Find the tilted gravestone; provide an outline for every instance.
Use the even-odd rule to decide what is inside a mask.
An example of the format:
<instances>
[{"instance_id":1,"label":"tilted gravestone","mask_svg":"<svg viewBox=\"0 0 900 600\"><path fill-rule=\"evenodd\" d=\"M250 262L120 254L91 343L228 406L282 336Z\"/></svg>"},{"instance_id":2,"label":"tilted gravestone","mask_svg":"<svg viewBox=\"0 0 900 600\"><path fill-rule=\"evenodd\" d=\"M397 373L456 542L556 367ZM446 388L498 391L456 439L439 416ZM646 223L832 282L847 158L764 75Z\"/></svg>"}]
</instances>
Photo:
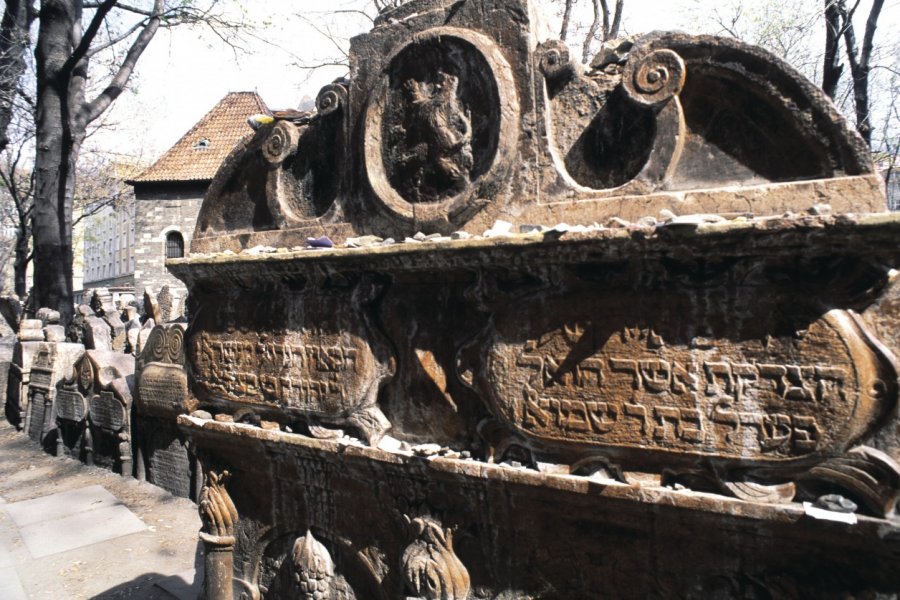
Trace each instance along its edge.
<instances>
[{"instance_id":1,"label":"tilted gravestone","mask_svg":"<svg viewBox=\"0 0 900 600\"><path fill-rule=\"evenodd\" d=\"M372 31L351 41L351 78L322 88L315 113L280 115L238 145L213 179L199 216L190 257L167 263L191 291L185 343L189 390L203 410L177 417L180 428L196 447L206 480L199 497L209 598L534 598L755 597L792 589L806 598L900 592L900 525L895 516L900 480L897 428L898 305L882 300L897 294L899 216L885 214L885 197L864 143L824 95L776 56L734 40L658 32L609 44L588 67L573 63L564 44L548 38L528 0L419 1L381 14Z\"/></svg>"}]
</instances>

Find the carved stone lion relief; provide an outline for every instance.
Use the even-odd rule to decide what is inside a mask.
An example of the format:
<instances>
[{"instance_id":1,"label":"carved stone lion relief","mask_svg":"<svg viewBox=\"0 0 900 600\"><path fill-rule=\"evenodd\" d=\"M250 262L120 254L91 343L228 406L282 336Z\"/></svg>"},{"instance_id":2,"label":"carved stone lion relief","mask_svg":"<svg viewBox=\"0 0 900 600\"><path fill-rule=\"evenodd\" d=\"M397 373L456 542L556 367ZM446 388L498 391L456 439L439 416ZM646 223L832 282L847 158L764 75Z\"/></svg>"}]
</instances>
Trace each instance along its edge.
<instances>
[{"instance_id":1,"label":"carved stone lion relief","mask_svg":"<svg viewBox=\"0 0 900 600\"><path fill-rule=\"evenodd\" d=\"M509 130L519 111L514 86L502 84L511 80L510 67L494 43L476 32L446 28L435 28L420 34L393 52L381 86L370 101L366 121L366 169L369 182L379 200L394 216L439 221L462 219L478 208L479 200L497 180L515 142L515 135Z\"/></svg>"}]
</instances>

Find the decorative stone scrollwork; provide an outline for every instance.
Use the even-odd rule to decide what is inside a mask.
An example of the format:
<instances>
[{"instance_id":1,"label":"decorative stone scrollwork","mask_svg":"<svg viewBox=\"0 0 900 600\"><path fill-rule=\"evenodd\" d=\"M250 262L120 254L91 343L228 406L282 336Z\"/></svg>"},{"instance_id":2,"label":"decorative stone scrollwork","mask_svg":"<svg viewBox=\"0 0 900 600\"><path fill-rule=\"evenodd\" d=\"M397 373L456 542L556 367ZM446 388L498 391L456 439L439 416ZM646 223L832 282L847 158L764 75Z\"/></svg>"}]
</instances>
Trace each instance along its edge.
<instances>
[{"instance_id":1,"label":"decorative stone scrollwork","mask_svg":"<svg viewBox=\"0 0 900 600\"><path fill-rule=\"evenodd\" d=\"M271 167L278 167L290 156L296 152L300 136L300 132L297 126L290 122L286 121L278 121L274 126L262 146L262 154Z\"/></svg>"},{"instance_id":2,"label":"decorative stone scrollwork","mask_svg":"<svg viewBox=\"0 0 900 600\"><path fill-rule=\"evenodd\" d=\"M166 362L167 353L166 332L163 327L157 326L151 332L141 354L141 358L143 362Z\"/></svg>"},{"instance_id":3,"label":"decorative stone scrollwork","mask_svg":"<svg viewBox=\"0 0 900 600\"><path fill-rule=\"evenodd\" d=\"M294 568L294 580L299 588L300 596L303 600L330 600L333 596L335 573L334 563L328 551L322 543L315 539L311 531L307 530L306 534L297 539L293 547L291 555Z\"/></svg>"},{"instance_id":4,"label":"decorative stone scrollwork","mask_svg":"<svg viewBox=\"0 0 900 600\"><path fill-rule=\"evenodd\" d=\"M339 83L334 83L326 86L321 89L316 99L316 108L318 116L323 117L332 114L346 104L347 98L347 90L345 86Z\"/></svg>"},{"instance_id":5,"label":"decorative stone scrollwork","mask_svg":"<svg viewBox=\"0 0 900 600\"><path fill-rule=\"evenodd\" d=\"M418 517L411 519L407 518L407 522L414 539L402 554L402 571L407 590L415 598L422 600L464 600L468 597L470 589L470 578L467 570L453 550L451 530L443 528L437 521L429 517Z\"/></svg>"},{"instance_id":6,"label":"decorative stone scrollwork","mask_svg":"<svg viewBox=\"0 0 900 600\"><path fill-rule=\"evenodd\" d=\"M81 361L81 363L78 369L78 379L81 389L85 392L89 392L93 389L94 377L93 368L90 360L85 359Z\"/></svg>"},{"instance_id":7,"label":"decorative stone scrollwork","mask_svg":"<svg viewBox=\"0 0 900 600\"><path fill-rule=\"evenodd\" d=\"M880 517L889 517L895 515L900 497L900 465L888 455L883 452L867 446L860 446L849 451L843 456L833 458L814 467L801 478L801 485L806 491L827 492L830 487L837 487L840 492L847 491L857 500L861 501L870 512Z\"/></svg>"},{"instance_id":8,"label":"decorative stone scrollwork","mask_svg":"<svg viewBox=\"0 0 900 600\"><path fill-rule=\"evenodd\" d=\"M184 331L179 327L174 327L167 330L166 341L166 349L168 360L174 364L182 364L184 360Z\"/></svg>"},{"instance_id":9,"label":"decorative stone scrollwork","mask_svg":"<svg viewBox=\"0 0 900 600\"><path fill-rule=\"evenodd\" d=\"M684 62L680 56L672 50L660 49L647 54L631 57L625 67L622 78L622 84L630 99L639 104L647 106L653 106L658 105L668 100L680 92L685 82L686 71Z\"/></svg>"},{"instance_id":10,"label":"decorative stone scrollwork","mask_svg":"<svg viewBox=\"0 0 900 600\"><path fill-rule=\"evenodd\" d=\"M538 47L540 69L548 79L556 79L573 73L573 65L571 61L569 50L565 43L559 40L548 40Z\"/></svg>"},{"instance_id":11,"label":"decorative stone scrollwork","mask_svg":"<svg viewBox=\"0 0 900 600\"><path fill-rule=\"evenodd\" d=\"M226 480L230 477L230 473L226 470L219 473L212 471L206 471L204 485L199 498L198 509L203 525L200 538L205 542L223 545L234 545L234 527L238 518L237 511L224 485Z\"/></svg>"}]
</instances>

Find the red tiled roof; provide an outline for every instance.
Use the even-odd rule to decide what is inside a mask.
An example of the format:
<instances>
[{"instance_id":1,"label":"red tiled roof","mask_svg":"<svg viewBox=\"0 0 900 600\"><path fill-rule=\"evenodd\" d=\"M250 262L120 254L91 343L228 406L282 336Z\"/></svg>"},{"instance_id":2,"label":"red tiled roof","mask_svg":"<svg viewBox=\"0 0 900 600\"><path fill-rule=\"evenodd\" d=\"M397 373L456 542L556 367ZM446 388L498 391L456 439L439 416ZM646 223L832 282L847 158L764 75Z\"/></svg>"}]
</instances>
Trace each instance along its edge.
<instances>
[{"instance_id":1,"label":"red tiled roof","mask_svg":"<svg viewBox=\"0 0 900 600\"><path fill-rule=\"evenodd\" d=\"M241 139L253 132L247 123L247 118L255 114L271 114L267 106L256 92L232 92L227 95L149 168L132 181L136 183L153 182L202 181L212 179L222 162Z\"/></svg>"}]
</instances>

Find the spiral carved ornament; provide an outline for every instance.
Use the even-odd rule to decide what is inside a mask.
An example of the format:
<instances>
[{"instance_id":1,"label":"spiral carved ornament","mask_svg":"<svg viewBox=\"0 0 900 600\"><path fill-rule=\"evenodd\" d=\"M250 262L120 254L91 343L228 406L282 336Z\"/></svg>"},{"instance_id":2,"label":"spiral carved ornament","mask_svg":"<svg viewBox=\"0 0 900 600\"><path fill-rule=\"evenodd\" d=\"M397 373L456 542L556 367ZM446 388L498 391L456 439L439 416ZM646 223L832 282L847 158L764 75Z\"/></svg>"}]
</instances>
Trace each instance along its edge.
<instances>
[{"instance_id":1,"label":"spiral carved ornament","mask_svg":"<svg viewBox=\"0 0 900 600\"><path fill-rule=\"evenodd\" d=\"M663 103L679 93L684 85L686 72L684 62L678 54L668 49L661 49L629 59L622 76L622 84L630 99L639 104L647 106L655 106Z\"/></svg>"},{"instance_id":2,"label":"spiral carved ornament","mask_svg":"<svg viewBox=\"0 0 900 600\"><path fill-rule=\"evenodd\" d=\"M281 165L287 157L296 152L300 134L298 128L292 123L285 121L279 121L274 126L263 144L262 151L264 157L273 167Z\"/></svg>"}]
</instances>

